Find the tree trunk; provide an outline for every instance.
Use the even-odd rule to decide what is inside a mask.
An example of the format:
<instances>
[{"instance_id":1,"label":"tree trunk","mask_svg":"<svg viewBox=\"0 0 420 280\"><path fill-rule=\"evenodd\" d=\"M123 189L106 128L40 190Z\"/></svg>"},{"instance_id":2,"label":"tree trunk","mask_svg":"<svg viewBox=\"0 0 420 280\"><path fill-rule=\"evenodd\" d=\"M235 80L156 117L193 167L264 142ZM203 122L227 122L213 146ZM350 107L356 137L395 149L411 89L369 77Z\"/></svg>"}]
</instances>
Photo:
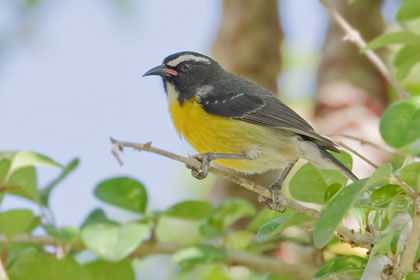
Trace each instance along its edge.
<instances>
[{"instance_id":1,"label":"tree trunk","mask_svg":"<svg viewBox=\"0 0 420 280\"><path fill-rule=\"evenodd\" d=\"M326 134L347 134L363 138L377 143L382 141L378 131L379 118L388 102L388 90L386 81L375 67L355 45L342 39L346 37L342 30L334 21L330 20L327 34L323 50L323 55L318 74L318 89L316 95L315 123L319 132ZM382 0L357 1L349 6L348 0L337 0L328 2L363 36L364 40L369 41L383 33L385 26L381 14L381 8ZM354 142L347 142L342 138L344 142L362 154L372 159L379 165L386 158L385 154L381 152ZM373 169L355 157L355 173L362 176L369 175Z\"/></svg>"},{"instance_id":2,"label":"tree trunk","mask_svg":"<svg viewBox=\"0 0 420 280\"><path fill-rule=\"evenodd\" d=\"M221 63L226 70L249 79L270 90L277 93L277 78L281 68L280 48L283 37L278 14L278 0L224 0L222 20L218 35L213 46L212 52L215 59ZM220 178L217 178L209 198L214 201L220 201L220 199L228 197L241 197L257 203L257 198L254 193L244 191L232 183ZM271 172L267 176L252 176L251 178L264 185L270 184L276 177L277 172Z\"/></svg>"}]
</instances>

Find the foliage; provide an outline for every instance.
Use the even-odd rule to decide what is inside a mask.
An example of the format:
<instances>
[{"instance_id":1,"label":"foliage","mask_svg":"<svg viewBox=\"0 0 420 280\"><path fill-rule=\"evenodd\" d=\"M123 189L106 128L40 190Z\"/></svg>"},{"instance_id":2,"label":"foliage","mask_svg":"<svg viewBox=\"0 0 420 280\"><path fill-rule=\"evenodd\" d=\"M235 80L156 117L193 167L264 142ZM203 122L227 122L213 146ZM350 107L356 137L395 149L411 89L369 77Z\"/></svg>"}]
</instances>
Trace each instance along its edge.
<instances>
[{"instance_id":1,"label":"foliage","mask_svg":"<svg viewBox=\"0 0 420 280\"><path fill-rule=\"evenodd\" d=\"M179 266L178 279L232 279L235 269L242 269L242 279L302 279L299 270L312 271L313 279L328 279L345 275L346 279L356 279L375 268L376 262L381 261L388 265L380 268L379 275L390 267L397 270L408 249L417 253L409 266L419 263L420 249L405 247L408 237L414 230L415 218L419 208L415 204L420 185L420 162L412 160L419 156L420 128L420 98L415 96L404 100L400 100L389 106L382 116L379 129L384 141L391 147L406 155L401 165L385 164L379 167L367 178L349 183L347 178L337 171L319 169L308 163L304 165L294 174L286 188L290 198L300 203L310 203L320 210L319 216L289 208L283 211L257 210L253 204L241 199L227 199L216 205L200 200L181 201L165 210L153 211L149 209L147 188L139 180L129 177L114 177L102 181L94 188L94 194L100 201L131 213L133 219L125 222L110 219L102 208L92 209L80 227L58 227L46 213L51 213L49 196L78 166L78 158L63 166L45 155L27 151L0 152L0 204L4 195L20 196L40 208L39 215L28 209L14 209L0 212L1 261L11 280L47 279L106 279L135 279L132 260L155 254L171 254L173 263ZM367 49L374 49L393 44L403 45L396 54L393 62L398 80L406 79L414 66L420 62L420 33L407 29L379 36L367 45ZM295 267L269 256L271 252L281 252L283 245L290 243L319 257L310 264L298 260L299 266ZM397 21L405 22L420 18L420 2L416 0L404 0L397 13ZM40 165L57 169L57 177L44 187L37 186L37 169ZM358 228L345 237L338 229L344 219L358 222ZM338 240L336 236L353 246L363 245L368 249L364 251L353 249L337 252ZM353 159L347 152L334 155L345 165L351 169ZM418 274L410 273L405 279L419 279ZM282 273L275 269L282 266L291 266ZM360 238L369 240L368 245L360 243ZM90 254L90 259L83 255Z\"/></svg>"}]
</instances>

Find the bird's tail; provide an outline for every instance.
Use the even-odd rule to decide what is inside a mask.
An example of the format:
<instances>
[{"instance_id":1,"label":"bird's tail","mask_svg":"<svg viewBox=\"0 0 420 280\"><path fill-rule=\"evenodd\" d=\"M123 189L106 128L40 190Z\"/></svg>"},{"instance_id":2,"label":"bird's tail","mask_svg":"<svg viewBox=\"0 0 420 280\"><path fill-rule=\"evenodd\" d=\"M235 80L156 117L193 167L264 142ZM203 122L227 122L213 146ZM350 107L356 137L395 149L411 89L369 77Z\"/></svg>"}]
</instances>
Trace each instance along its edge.
<instances>
[{"instance_id":1,"label":"bird's tail","mask_svg":"<svg viewBox=\"0 0 420 280\"><path fill-rule=\"evenodd\" d=\"M327 158L345 175L354 182L355 181L359 180L357 176L355 175L343 164L327 151L324 149L320 147L321 154L322 156Z\"/></svg>"}]
</instances>

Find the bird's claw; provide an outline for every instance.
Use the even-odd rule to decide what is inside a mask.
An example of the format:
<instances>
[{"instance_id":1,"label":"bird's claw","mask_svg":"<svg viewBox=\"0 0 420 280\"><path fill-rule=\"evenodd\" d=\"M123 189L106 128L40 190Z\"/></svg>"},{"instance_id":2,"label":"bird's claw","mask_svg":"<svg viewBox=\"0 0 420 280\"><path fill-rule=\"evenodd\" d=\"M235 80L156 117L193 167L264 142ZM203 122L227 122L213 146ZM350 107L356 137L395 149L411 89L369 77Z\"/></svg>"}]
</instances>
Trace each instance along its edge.
<instances>
[{"instance_id":1,"label":"bird's claw","mask_svg":"<svg viewBox=\"0 0 420 280\"><path fill-rule=\"evenodd\" d=\"M198 170L195 166L191 166L187 164L187 167L192 170L191 171L192 176L199 180L203 179L207 177L209 172L210 162L212 158L210 154L206 153L207 154L197 154L190 157L200 162L201 166Z\"/></svg>"},{"instance_id":2,"label":"bird's claw","mask_svg":"<svg viewBox=\"0 0 420 280\"><path fill-rule=\"evenodd\" d=\"M269 199L260 195L258 197L258 201L265 204L267 208L278 211L283 212L287 208L282 206L282 200L280 194L280 186L273 184L268 187L268 188L271 193L271 199Z\"/></svg>"}]
</instances>

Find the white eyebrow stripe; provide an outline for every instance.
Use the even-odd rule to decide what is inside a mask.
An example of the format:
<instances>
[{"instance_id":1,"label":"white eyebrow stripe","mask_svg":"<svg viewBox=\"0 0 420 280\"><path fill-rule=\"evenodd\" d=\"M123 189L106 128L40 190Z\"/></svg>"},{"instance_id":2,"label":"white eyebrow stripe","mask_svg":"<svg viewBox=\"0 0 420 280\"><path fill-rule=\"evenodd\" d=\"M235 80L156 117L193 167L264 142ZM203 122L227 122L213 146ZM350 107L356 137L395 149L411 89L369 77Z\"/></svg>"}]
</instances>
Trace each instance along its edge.
<instances>
[{"instance_id":1,"label":"white eyebrow stripe","mask_svg":"<svg viewBox=\"0 0 420 280\"><path fill-rule=\"evenodd\" d=\"M185 61L190 61L203 62L207 64L210 64L211 62L210 60L204 57L201 57L189 54L183 54L185 55L181 55L175 59L172 60L166 63L169 66L174 67Z\"/></svg>"}]
</instances>

